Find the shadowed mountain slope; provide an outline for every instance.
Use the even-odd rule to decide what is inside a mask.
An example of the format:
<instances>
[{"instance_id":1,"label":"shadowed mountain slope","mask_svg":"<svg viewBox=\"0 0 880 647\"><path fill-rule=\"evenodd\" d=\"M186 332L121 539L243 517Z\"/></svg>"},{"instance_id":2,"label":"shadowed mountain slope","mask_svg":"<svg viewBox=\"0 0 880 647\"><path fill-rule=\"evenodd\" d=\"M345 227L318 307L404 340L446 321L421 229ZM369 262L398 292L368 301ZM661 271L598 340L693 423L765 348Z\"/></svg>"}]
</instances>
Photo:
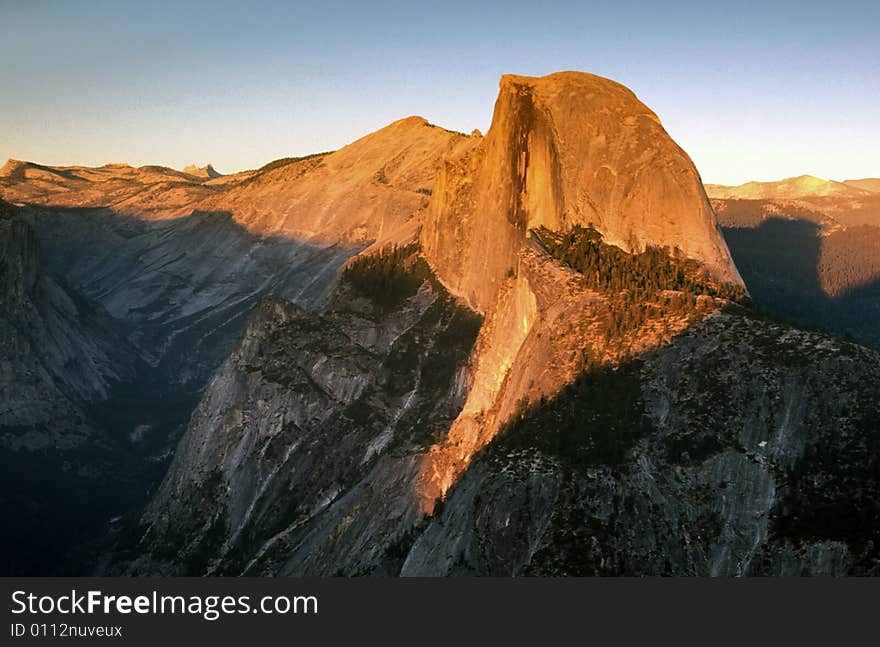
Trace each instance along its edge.
<instances>
[{"instance_id":1,"label":"shadowed mountain slope","mask_svg":"<svg viewBox=\"0 0 880 647\"><path fill-rule=\"evenodd\" d=\"M156 166L52 167L11 160L0 171L0 194L13 203L3 208L15 213L15 224L0 231L11 249L28 248L27 264L16 262L18 281L1 286L10 299L4 323L20 322L3 350L0 386L5 406L18 413L0 418L0 437L4 438L3 468L11 480L5 489L10 515L17 506L38 511L24 516L9 537L10 572L69 572L72 546L114 528L120 515L140 507L160 477L210 376L235 347L250 310L270 293L311 308L337 276L337 270L352 255L381 238L413 238L415 212L426 204L433 175L442 155L467 138L410 117L336 152L303 159L280 160L256 171L210 179ZM25 359L35 349L58 355L57 369L73 375L63 384L82 393L74 403L43 377L48 369ZM25 278L42 275L41 292L56 295L41 311L16 297ZM72 443L81 446L75 458L67 448ZM68 313L79 322L57 317L54 312ZM49 543L52 550L23 550ZM88 491L74 502L67 494ZM99 313L102 329L90 321ZM76 512L87 504L88 515Z\"/></svg>"},{"instance_id":2,"label":"shadowed mountain slope","mask_svg":"<svg viewBox=\"0 0 880 647\"><path fill-rule=\"evenodd\" d=\"M880 196L867 194L832 196L811 194L807 192L794 199L768 199L714 198L712 202L730 249L757 305L763 309L791 321L845 335L880 349L880 230Z\"/></svg>"}]
</instances>

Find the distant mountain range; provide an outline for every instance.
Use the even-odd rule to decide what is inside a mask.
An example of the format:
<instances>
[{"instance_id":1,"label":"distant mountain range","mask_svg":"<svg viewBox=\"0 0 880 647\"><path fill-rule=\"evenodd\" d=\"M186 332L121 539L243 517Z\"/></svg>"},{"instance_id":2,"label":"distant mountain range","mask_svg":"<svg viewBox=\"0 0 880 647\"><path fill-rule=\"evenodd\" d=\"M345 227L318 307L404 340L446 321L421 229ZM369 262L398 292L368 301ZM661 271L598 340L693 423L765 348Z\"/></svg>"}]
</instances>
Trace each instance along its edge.
<instances>
[{"instance_id":1,"label":"distant mountain range","mask_svg":"<svg viewBox=\"0 0 880 647\"><path fill-rule=\"evenodd\" d=\"M706 190L710 198L727 199L791 199L833 196L851 198L864 198L880 192L880 179L873 178L840 182L825 180L809 175L803 175L772 182L750 182L737 186L728 186L713 184L705 184Z\"/></svg>"},{"instance_id":2,"label":"distant mountain range","mask_svg":"<svg viewBox=\"0 0 880 647\"><path fill-rule=\"evenodd\" d=\"M776 182L761 183L753 182L736 187L706 186L734 258L750 289L752 296L760 306L799 323L845 334L880 349L880 192L880 181L875 179L853 180L843 183L802 176Z\"/></svg>"}]
</instances>

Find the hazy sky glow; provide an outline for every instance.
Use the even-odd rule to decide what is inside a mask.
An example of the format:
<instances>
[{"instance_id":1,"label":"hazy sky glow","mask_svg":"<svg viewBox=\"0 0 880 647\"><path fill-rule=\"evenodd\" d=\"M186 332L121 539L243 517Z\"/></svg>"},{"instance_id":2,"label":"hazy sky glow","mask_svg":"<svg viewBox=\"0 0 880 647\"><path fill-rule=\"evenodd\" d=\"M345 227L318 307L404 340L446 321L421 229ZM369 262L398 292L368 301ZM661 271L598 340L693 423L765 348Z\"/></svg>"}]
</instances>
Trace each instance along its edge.
<instances>
[{"instance_id":1,"label":"hazy sky glow","mask_svg":"<svg viewBox=\"0 0 880 647\"><path fill-rule=\"evenodd\" d=\"M132 2L93 0L82 2L0 0L0 155L50 164L161 164L175 167L212 162L222 173L253 168L280 157L334 149L403 116L418 114L450 130L487 130L501 73L540 75L566 69L590 71L625 83L658 114L669 132L692 157L706 182L737 183L752 179L767 180L807 173L834 179L880 176L880 3L875 0L825 2L634 2L627 0L592 2L381 2Z\"/></svg>"}]
</instances>

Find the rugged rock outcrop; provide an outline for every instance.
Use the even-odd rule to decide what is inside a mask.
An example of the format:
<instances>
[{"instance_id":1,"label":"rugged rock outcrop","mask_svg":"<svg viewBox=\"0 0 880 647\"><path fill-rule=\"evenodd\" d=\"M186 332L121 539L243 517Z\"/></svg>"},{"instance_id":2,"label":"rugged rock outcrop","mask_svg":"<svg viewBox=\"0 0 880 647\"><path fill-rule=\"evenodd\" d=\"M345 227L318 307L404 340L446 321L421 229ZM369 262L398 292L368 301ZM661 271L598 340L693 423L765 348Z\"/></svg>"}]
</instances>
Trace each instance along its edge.
<instances>
[{"instance_id":1,"label":"rugged rock outcrop","mask_svg":"<svg viewBox=\"0 0 880 647\"><path fill-rule=\"evenodd\" d=\"M210 163L203 167L199 167L194 164L184 167L183 172L193 176L208 179L214 179L222 177L222 174L215 170L213 166Z\"/></svg>"},{"instance_id":2,"label":"rugged rock outcrop","mask_svg":"<svg viewBox=\"0 0 880 647\"><path fill-rule=\"evenodd\" d=\"M670 343L610 371L597 371L544 405L525 413L477 457L412 547L402 568L402 575L877 575L880 571L877 461L880 357L873 351L819 334L805 332L735 311L713 315Z\"/></svg>"},{"instance_id":3,"label":"rugged rock outcrop","mask_svg":"<svg viewBox=\"0 0 880 647\"><path fill-rule=\"evenodd\" d=\"M507 75L502 77L491 128L483 141L475 141L461 156L449 159L442 167L424 223L421 239L427 258L444 284L482 313L492 308L507 273L516 267L518 253L530 229L544 226L556 230L592 223L610 243L638 252L648 245L681 249L685 255L701 262L721 281L742 282L717 227L698 174L689 157L669 138L656 115L621 84L590 74L565 72L538 78Z\"/></svg>"},{"instance_id":4,"label":"rugged rock outcrop","mask_svg":"<svg viewBox=\"0 0 880 647\"><path fill-rule=\"evenodd\" d=\"M865 349L755 318L742 308L722 315L712 285L734 292L741 284L692 165L650 114L624 87L587 75L562 74L539 80L505 76L490 134L459 140L436 180L419 237L428 273L421 288L389 310L382 307L383 291L400 287L381 272L365 283L380 286L364 303L353 296L351 280L342 282L319 316L273 302L255 319L238 350L215 378L182 443L175 464L144 517L130 558L117 565L129 572L288 574L635 573L870 572L874 557L869 538L843 526L835 536L817 535L803 526L803 507L792 513L793 481L838 478L815 455L856 453L851 463L871 475L872 414L875 356ZM420 299L454 303L441 284L486 316L469 357L460 345L441 388L428 397L421 382L393 358L408 334L427 342L426 355L446 352L455 339L427 326ZM538 227L563 230L592 223L606 241L594 249L625 264L619 284L586 277L552 256ZM645 291L635 267L702 275L702 292ZM824 502L830 516L850 514L844 487ZM391 255L374 248L355 263L387 269ZM649 247L665 247L669 256L647 251L640 266L624 259ZM202 513L183 522L184 507L194 500ZM386 348L386 325L405 332ZM279 373L267 348L281 356L288 373ZM627 300L631 290L643 290L645 302ZM845 416L834 402L858 403ZM834 436L841 423L853 431L845 439Z\"/></svg>"},{"instance_id":5,"label":"rugged rock outcrop","mask_svg":"<svg viewBox=\"0 0 880 647\"><path fill-rule=\"evenodd\" d=\"M54 418L46 411L57 398L81 404L95 398L105 398L111 382L120 379L127 371L118 367L132 360L123 343L120 347L118 335L106 314L86 307L45 272L37 234L18 209L0 202L0 305L3 311L2 326L3 398L4 406L0 416L0 426L25 427ZM52 440L36 441L50 444Z\"/></svg>"},{"instance_id":6,"label":"rugged rock outcrop","mask_svg":"<svg viewBox=\"0 0 880 647\"><path fill-rule=\"evenodd\" d=\"M504 76L490 133L464 136L409 117L333 153L277 161L257 170L209 180L159 167L52 168L10 161L0 174L0 192L22 206L18 216L28 228L13 248L43 247L43 269L123 332L120 347L133 349L136 378L106 389L106 406L88 405L83 418L97 437L126 438L130 452L164 466L162 455L196 402L168 400L178 393L195 399L216 366L164 479L144 511L110 523L108 559L90 563L105 574L630 574L875 573L878 561L877 354L856 345L769 321L732 304L744 291L692 162L667 136L655 115L622 86L589 74L563 73L541 78ZM32 292L31 265L19 263L4 288L13 300ZM160 422L142 417L149 411L169 414Z\"/></svg>"},{"instance_id":7,"label":"rugged rock outcrop","mask_svg":"<svg viewBox=\"0 0 880 647\"><path fill-rule=\"evenodd\" d=\"M11 159L0 172L0 194L16 203L17 223L35 245L27 264L16 268L43 272L42 291L66 295L49 300L49 313L61 309L87 323L66 339L57 331L32 345L58 356L57 370L77 374L64 384L83 392L75 407L44 406L26 434L13 433L18 448L23 438L42 437L41 444L29 443L27 451L39 451L45 469L29 471L54 494L40 504L48 516L78 524L76 533L63 524L48 534L44 523L23 515L18 533L25 540L51 534L68 549L81 539L80 528L92 534L107 531L109 521L140 505L155 486L211 375L235 347L249 313L265 295L273 294L310 308L336 279L338 269L349 257L376 241L412 239L415 213L427 203L431 182L442 157L468 138L410 117L335 152L302 159L282 159L258 170L210 179L156 166L50 167ZM64 470L91 472L105 487L81 496L79 506L89 505L89 514L76 522L75 509L56 494L76 492L67 480L61 487L55 473ZM7 490L13 498L43 489L22 476L30 458L3 454L3 467L11 480ZM70 572L71 566L60 566L57 545L41 559L16 559L11 564L24 572ZM105 447L95 454L93 442L73 461L59 451L59 444L72 443L84 428ZM54 401L5 391L2 407L21 412L23 398L32 403ZM6 387L19 390L31 388L24 372L6 372ZM125 361L105 363L97 352L107 346L125 351ZM43 368L33 367L36 388L44 389ZM23 337L6 348L17 362ZM99 314L103 327L94 327L83 314ZM122 471L130 478L124 488L112 475ZM0 435L16 422L6 415ZM27 273L17 278L17 290L24 290ZM78 361L81 348L92 363Z\"/></svg>"},{"instance_id":8,"label":"rugged rock outcrop","mask_svg":"<svg viewBox=\"0 0 880 647\"><path fill-rule=\"evenodd\" d=\"M435 448L423 468L421 491L426 509L454 483L474 453L487 443L522 398L551 397L571 379L580 337L555 335L560 325L582 326L596 314L589 298L576 300L577 291L544 269L547 263L534 263L536 244L528 238L538 226L560 231L591 224L603 235L606 242L637 253L651 246L677 250L704 266L718 281L743 284L715 222L714 215L692 162L664 131L657 117L628 89L612 81L588 74L561 73L539 78L503 76L490 132L459 158L449 159L441 170L428 210L424 213L421 239L426 256L442 282L487 316L487 330L481 334L473 391L447 442ZM552 356L560 370L538 369Z\"/></svg>"},{"instance_id":9,"label":"rugged rock outcrop","mask_svg":"<svg viewBox=\"0 0 880 647\"><path fill-rule=\"evenodd\" d=\"M312 314L276 298L263 300L253 314L238 348L217 373L196 412L166 478L142 520L144 535L131 549L136 556L128 572L202 573L305 572L324 574L398 572L402 555L397 548L421 517L411 487L417 455L448 428L463 403L468 381L465 364L479 327L479 318L450 297L434 278L424 262L412 254L403 260L409 268L392 285L398 296L392 303L363 296L350 270L323 314ZM381 274L370 273L369 280L381 280Z\"/></svg>"},{"instance_id":10,"label":"rugged rock outcrop","mask_svg":"<svg viewBox=\"0 0 880 647\"><path fill-rule=\"evenodd\" d=\"M533 249L531 280L544 273L543 287L565 295L561 301L541 301L535 312L551 311L546 328L521 343L529 352L518 357L501 382L528 386L492 392L489 410L467 411L485 361L486 341L511 324L504 312L484 324L470 360L452 321L467 314L429 277L392 311L354 296L345 280L326 313L316 317L284 302L266 301L253 319L238 351L216 376L187 433L169 474L143 520L124 572L327 575L696 574L704 575L873 573L877 570L876 459L879 356L863 347L756 317L744 308L680 319L667 310L622 338L609 338L598 329L608 313L604 295L584 289L572 271ZM497 393L540 393L543 380L566 383L553 396L499 405ZM426 488L426 467L444 468L438 456L454 457L443 488ZM429 358L452 355L439 383ZM506 422L496 434L486 434L490 415ZM428 303L446 313L437 320L424 309ZM568 354L594 358L589 369ZM425 388L429 375L440 388Z\"/></svg>"}]
</instances>

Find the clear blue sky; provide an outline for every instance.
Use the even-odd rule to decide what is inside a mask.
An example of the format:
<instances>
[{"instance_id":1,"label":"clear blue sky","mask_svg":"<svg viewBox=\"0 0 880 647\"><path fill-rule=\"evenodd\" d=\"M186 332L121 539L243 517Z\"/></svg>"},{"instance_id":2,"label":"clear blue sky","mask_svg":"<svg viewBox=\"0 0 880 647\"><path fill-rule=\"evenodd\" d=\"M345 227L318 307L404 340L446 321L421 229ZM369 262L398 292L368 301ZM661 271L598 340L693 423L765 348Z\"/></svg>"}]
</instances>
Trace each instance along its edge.
<instances>
[{"instance_id":1,"label":"clear blue sky","mask_svg":"<svg viewBox=\"0 0 880 647\"><path fill-rule=\"evenodd\" d=\"M635 2L628 0L593 2L341 2L165 2L0 0L0 155L53 164L154 163L177 167L211 161L222 173L257 167L275 158L337 148L400 117L417 113L442 126L463 131L488 128L500 74L507 72L538 75L566 69L590 71L625 83L658 114L673 137L691 154L706 182L734 183L809 173L835 179L880 175L880 1L774 2Z\"/></svg>"}]
</instances>

